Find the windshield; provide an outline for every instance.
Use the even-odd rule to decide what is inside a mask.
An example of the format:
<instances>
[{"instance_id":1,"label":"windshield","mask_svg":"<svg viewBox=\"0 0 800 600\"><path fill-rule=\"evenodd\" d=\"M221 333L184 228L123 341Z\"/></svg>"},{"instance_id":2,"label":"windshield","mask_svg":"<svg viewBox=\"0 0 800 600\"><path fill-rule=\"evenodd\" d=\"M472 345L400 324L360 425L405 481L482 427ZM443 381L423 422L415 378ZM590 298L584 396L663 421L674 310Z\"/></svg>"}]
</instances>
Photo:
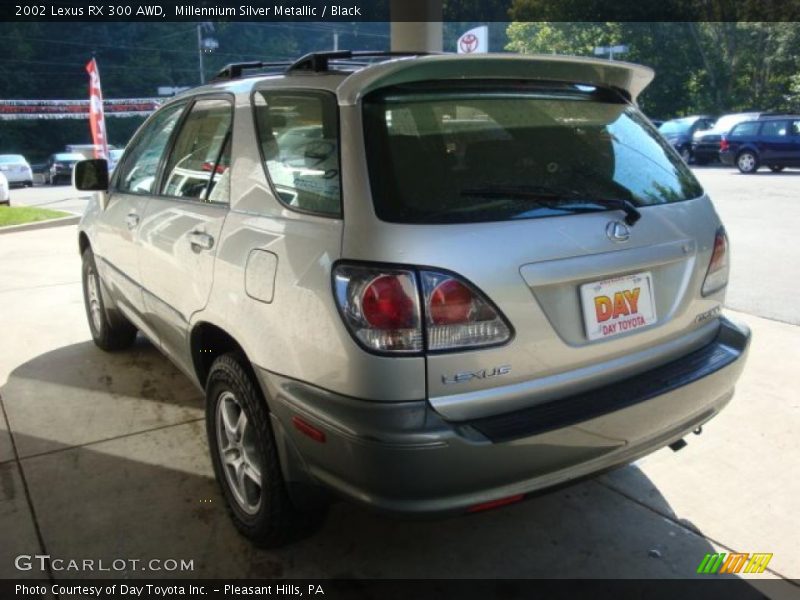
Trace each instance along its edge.
<instances>
[{"instance_id":1,"label":"windshield","mask_svg":"<svg viewBox=\"0 0 800 600\"><path fill-rule=\"evenodd\" d=\"M24 163L25 161L24 157L20 155L2 155L0 158L0 163L8 164L9 163Z\"/></svg>"},{"instance_id":2,"label":"windshield","mask_svg":"<svg viewBox=\"0 0 800 600\"><path fill-rule=\"evenodd\" d=\"M507 84L477 88L429 87L415 86L380 91L367 97L364 103L365 142L373 200L379 219L402 223L463 223L563 215L579 209L603 210L612 202L629 201L634 207L680 201L700 196L703 191L685 164L638 111L612 94L584 86L562 86L544 89L526 85L509 88Z\"/></svg>"},{"instance_id":3,"label":"windshield","mask_svg":"<svg viewBox=\"0 0 800 600\"><path fill-rule=\"evenodd\" d=\"M83 155L76 153L63 153L61 154L56 154L54 157L55 160L60 161L79 161L85 158Z\"/></svg>"},{"instance_id":4,"label":"windshield","mask_svg":"<svg viewBox=\"0 0 800 600\"><path fill-rule=\"evenodd\" d=\"M686 118L684 119L678 119L667 121L659 127L659 130L662 135L671 135L688 133L694 123L697 120L693 118Z\"/></svg>"}]
</instances>

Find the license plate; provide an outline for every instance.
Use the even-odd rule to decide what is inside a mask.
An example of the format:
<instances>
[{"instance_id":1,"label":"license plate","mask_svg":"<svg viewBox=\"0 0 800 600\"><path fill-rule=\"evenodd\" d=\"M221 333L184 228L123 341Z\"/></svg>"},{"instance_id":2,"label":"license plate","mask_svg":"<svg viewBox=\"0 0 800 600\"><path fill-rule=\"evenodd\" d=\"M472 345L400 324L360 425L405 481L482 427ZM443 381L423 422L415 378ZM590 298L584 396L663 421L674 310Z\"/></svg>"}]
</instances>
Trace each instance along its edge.
<instances>
[{"instance_id":1,"label":"license plate","mask_svg":"<svg viewBox=\"0 0 800 600\"><path fill-rule=\"evenodd\" d=\"M591 341L615 336L648 326L657 321L652 280L650 271L636 274L584 284L580 290L586 334Z\"/></svg>"}]
</instances>

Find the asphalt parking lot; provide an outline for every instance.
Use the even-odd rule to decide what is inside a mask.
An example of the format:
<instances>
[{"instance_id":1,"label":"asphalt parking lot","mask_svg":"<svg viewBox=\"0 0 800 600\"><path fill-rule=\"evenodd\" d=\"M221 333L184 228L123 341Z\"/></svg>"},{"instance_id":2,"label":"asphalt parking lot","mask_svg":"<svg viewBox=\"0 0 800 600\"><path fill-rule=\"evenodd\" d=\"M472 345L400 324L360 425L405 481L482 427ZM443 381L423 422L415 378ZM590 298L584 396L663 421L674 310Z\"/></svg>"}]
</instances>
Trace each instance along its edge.
<instances>
[{"instance_id":1,"label":"asphalt parking lot","mask_svg":"<svg viewBox=\"0 0 800 600\"><path fill-rule=\"evenodd\" d=\"M525 578L540 577L691 578L707 551L774 553L763 581L744 575L742 585L769 586L770 597L800 596L800 559L798 499L800 492L800 408L797 361L800 356L800 281L795 274L800 260L800 171L748 176L723 168L695 169L726 224L733 248L732 276L728 297L729 315L750 325L754 336L749 362L731 405L676 455L667 448L620 470L496 511L439 521L399 521L343 502L334 506L320 532L283 550L256 550L236 534L223 509L206 449L202 395L143 338L132 350L110 356L92 345L83 310L75 226L0 235L0 406L0 577L42 577L40 570L16 571L13 558L21 554L46 554L62 558L192 559L194 570L168 576L204 577ZM67 187L14 190L13 203L82 208ZM60 577L164 577L163 571L127 571L112 573L56 573Z\"/></svg>"}]
</instances>

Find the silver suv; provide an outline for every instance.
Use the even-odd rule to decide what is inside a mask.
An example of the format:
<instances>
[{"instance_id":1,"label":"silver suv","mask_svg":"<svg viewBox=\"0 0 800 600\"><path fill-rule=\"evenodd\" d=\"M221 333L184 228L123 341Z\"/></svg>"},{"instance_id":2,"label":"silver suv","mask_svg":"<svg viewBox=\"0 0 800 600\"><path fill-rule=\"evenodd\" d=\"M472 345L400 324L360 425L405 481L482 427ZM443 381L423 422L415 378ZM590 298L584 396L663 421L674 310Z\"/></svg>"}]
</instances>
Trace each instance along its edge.
<instances>
[{"instance_id":1,"label":"silver suv","mask_svg":"<svg viewBox=\"0 0 800 600\"><path fill-rule=\"evenodd\" d=\"M744 365L750 332L720 315L730 264L727 238L711 202L682 160L635 106L636 97L654 76L648 68L624 63L553 56L377 56L373 53L315 53L288 65L257 63L229 65L213 83L168 101L136 133L110 180L104 160L78 163L75 186L97 192L79 227L87 317L95 343L106 351L125 348L141 331L207 394L207 434L215 472L237 528L258 544L280 545L323 514L330 492L380 509L417 514L479 511L519 500L529 493L622 464L667 445L677 446L725 406Z\"/></svg>"}]
</instances>

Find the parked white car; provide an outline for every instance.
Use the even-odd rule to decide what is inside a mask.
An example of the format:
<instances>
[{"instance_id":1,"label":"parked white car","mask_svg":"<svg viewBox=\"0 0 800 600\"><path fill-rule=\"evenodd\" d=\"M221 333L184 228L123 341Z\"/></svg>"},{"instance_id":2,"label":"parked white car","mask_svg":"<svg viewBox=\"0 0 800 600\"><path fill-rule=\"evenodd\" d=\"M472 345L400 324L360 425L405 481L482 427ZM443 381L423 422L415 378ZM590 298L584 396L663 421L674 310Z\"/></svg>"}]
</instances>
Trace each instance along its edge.
<instances>
[{"instance_id":1,"label":"parked white car","mask_svg":"<svg viewBox=\"0 0 800 600\"><path fill-rule=\"evenodd\" d=\"M4 204L10 207L10 197L9 184L7 179L5 175L0 171L0 204Z\"/></svg>"},{"instance_id":2,"label":"parked white car","mask_svg":"<svg viewBox=\"0 0 800 600\"><path fill-rule=\"evenodd\" d=\"M33 185L33 176L31 167L27 160L22 155L14 154L0 155L0 170L7 180L8 184L13 185L15 184L29 187Z\"/></svg>"}]
</instances>

